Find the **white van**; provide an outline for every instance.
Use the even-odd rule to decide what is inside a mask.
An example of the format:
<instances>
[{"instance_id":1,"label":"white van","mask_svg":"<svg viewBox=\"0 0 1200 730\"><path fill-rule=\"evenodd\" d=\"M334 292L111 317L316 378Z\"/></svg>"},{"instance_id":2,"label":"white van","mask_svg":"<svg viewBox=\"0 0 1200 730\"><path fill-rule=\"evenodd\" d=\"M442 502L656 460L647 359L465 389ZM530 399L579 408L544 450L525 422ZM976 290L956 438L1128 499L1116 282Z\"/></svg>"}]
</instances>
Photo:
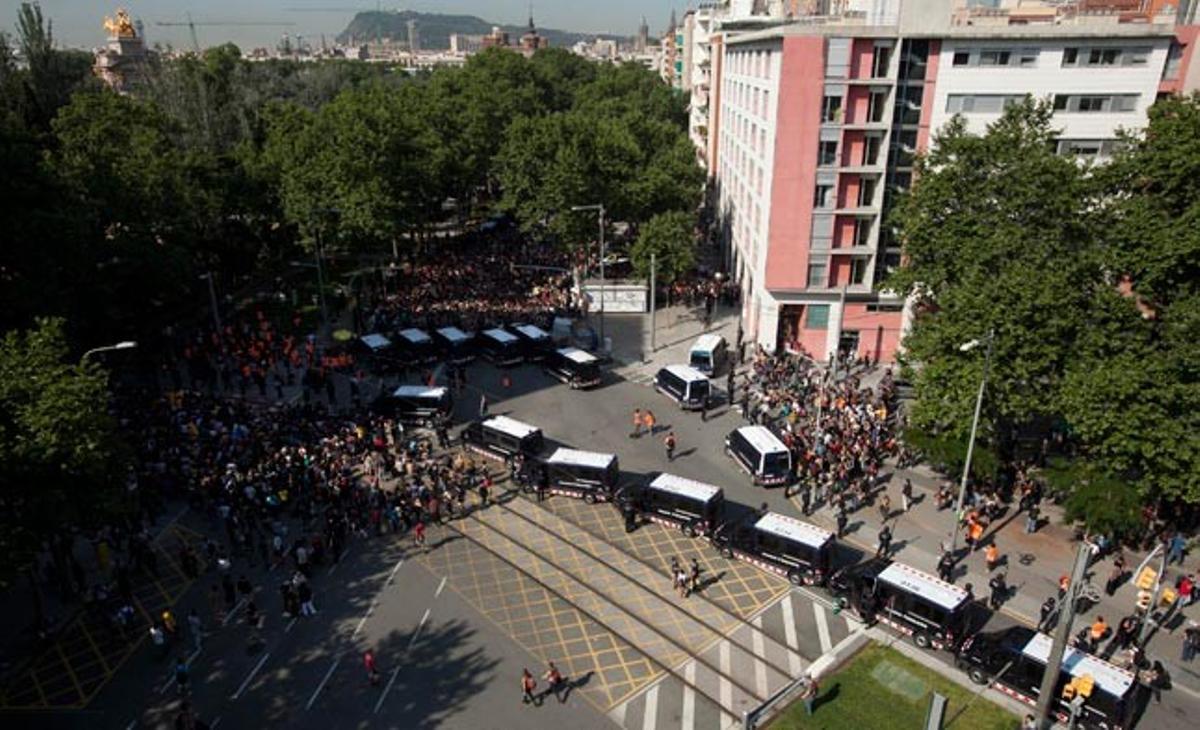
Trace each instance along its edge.
<instances>
[{"instance_id":1,"label":"white van","mask_svg":"<svg viewBox=\"0 0 1200 730\"><path fill-rule=\"evenodd\" d=\"M692 346L689 352L689 366L709 376L714 376L722 369L728 357L728 349L726 341L722 336L712 333L701 335Z\"/></svg>"}]
</instances>

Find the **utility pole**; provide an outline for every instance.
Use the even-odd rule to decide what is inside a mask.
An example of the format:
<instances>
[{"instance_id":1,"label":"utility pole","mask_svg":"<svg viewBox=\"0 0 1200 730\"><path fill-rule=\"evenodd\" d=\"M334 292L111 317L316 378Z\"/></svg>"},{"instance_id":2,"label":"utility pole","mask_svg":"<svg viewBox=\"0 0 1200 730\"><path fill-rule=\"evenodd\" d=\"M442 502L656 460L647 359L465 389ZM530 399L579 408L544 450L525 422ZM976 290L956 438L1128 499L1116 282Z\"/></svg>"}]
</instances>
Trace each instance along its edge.
<instances>
[{"instance_id":1,"label":"utility pole","mask_svg":"<svg viewBox=\"0 0 1200 730\"><path fill-rule=\"evenodd\" d=\"M969 475L985 391L990 368L990 363L994 338L994 328L989 331L987 338L983 373L978 390L969 442L954 515L954 526L950 549L950 554L954 555L961 526L959 516L962 512ZM959 350L968 351L978 346L979 342L974 340L961 346Z\"/></svg>"},{"instance_id":2,"label":"utility pole","mask_svg":"<svg viewBox=\"0 0 1200 730\"><path fill-rule=\"evenodd\" d=\"M652 252L650 263L650 328L651 356L656 350L656 254Z\"/></svg>"},{"instance_id":3,"label":"utility pole","mask_svg":"<svg viewBox=\"0 0 1200 730\"><path fill-rule=\"evenodd\" d=\"M832 352L830 356L832 361L831 367L832 375L832 379L836 384L837 378L838 363L840 351L840 341L844 325L844 317L846 302L847 287L844 283L840 293L839 306L837 336Z\"/></svg>"},{"instance_id":4,"label":"utility pole","mask_svg":"<svg viewBox=\"0 0 1200 730\"><path fill-rule=\"evenodd\" d=\"M605 237L605 209L602 203L599 206L599 237L600 259L600 334L601 347L603 350L605 343L605 260L606 256Z\"/></svg>"},{"instance_id":5,"label":"utility pole","mask_svg":"<svg viewBox=\"0 0 1200 730\"><path fill-rule=\"evenodd\" d=\"M1081 541L1072 571L1067 591L1063 598L1065 605L1060 606L1060 616L1046 664L1047 669L1044 674L1038 697L1038 701L1035 713L1038 729L1047 730L1052 726L1051 709L1056 699L1054 693L1062 668L1063 659L1074 621L1077 594L1084 583L1084 577L1091 558L1091 546L1085 541Z\"/></svg>"},{"instance_id":6,"label":"utility pole","mask_svg":"<svg viewBox=\"0 0 1200 730\"><path fill-rule=\"evenodd\" d=\"M319 300L322 312L322 329L327 335L329 328L329 320L327 307L326 303L322 261L322 227L319 227L317 232L315 254L316 265L318 277L319 293Z\"/></svg>"}]
</instances>

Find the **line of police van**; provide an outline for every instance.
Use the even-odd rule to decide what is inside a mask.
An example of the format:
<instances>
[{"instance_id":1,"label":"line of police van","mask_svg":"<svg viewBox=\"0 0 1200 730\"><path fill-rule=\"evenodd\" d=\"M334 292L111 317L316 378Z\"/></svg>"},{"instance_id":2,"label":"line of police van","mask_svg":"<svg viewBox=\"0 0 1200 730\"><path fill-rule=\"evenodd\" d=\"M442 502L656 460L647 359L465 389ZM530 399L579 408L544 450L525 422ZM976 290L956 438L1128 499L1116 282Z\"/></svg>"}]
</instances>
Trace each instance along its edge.
<instances>
[{"instance_id":1,"label":"line of police van","mask_svg":"<svg viewBox=\"0 0 1200 730\"><path fill-rule=\"evenodd\" d=\"M910 638L919 648L948 651L973 682L988 684L1034 707L1049 653L1049 637L1021 625L990 633L976 630L986 622L986 610L962 588L900 562L879 558L839 566L835 560L836 537L832 532L784 514L727 503L721 487L667 473L654 473L632 480L623 480L616 455L547 444L540 428L503 415L469 423L462 433L463 446L482 456L509 464L521 489L582 499L590 504L609 501L621 511L628 531L647 520L707 541L726 558L740 560L789 580L793 585L823 588L832 594L839 609L846 608L865 621L877 621ZM1077 727L1099 730L1119 730L1131 727L1144 696L1133 674L1093 655L1070 648L1063 661L1055 710L1064 721L1071 709L1063 690L1085 697ZM760 465L766 455L760 450L774 448L753 426L737 429Z\"/></svg>"}]
</instances>

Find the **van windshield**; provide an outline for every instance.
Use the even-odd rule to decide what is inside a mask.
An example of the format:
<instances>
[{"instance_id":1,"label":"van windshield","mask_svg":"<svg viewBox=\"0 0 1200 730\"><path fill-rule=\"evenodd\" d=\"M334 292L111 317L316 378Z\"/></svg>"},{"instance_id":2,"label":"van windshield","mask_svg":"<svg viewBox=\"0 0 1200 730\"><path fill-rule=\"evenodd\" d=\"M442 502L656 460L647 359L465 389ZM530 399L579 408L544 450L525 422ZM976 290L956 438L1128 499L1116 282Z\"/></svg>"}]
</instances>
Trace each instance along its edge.
<instances>
[{"instance_id":1,"label":"van windshield","mask_svg":"<svg viewBox=\"0 0 1200 730\"><path fill-rule=\"evenodd\" d=\"M690 364L695 367L702 368L708 368L711 364L711 357L710 353L699 351L692 351L690 357Z\"/></svg>"},{"instance_id":2,"label":"van windshield","mask_svg":"<svg viewBox=\"0 0 1200 730\"><path fill-rule=\"evenodd\" d=\"M697 381L692 383L691 388L691 395L693 399L698 400L705 398L709 395L709 381Z\"/></svg>"},{"instance_id":3,"label":"van windshield","mask_svg":"<svg viewBox=\"0 0 1200 730\"><path fill-rule=\"evenodd\" d=\"M782 476L788 473L790 466L790 455L786 452L773 452L764 455L763 462L763 474L769 476Z\"/></svg>"}]
</instances>

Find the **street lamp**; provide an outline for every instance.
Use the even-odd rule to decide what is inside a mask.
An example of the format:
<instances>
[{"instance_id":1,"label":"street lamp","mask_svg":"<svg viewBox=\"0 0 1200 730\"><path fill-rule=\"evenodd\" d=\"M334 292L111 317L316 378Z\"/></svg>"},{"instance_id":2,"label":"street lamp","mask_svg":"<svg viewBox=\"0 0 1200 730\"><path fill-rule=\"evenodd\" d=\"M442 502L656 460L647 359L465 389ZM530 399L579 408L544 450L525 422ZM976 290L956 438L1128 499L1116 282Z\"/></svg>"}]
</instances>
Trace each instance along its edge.
<instances>
[{"instance_id":1,"label":"street lamp","mask_svg":"<svg viewBox=\"0 0 1200 730\"><path fill-rule=\"evenodd\" d=\"M590 205L580 205L572 206L570 210L574 212L593 211L598 211L599 229L600 269L600 286L599 290L600 296L600 344L603 349L605 338L605 261L606 256L605 237L605 216L606 212L603 204L592 204Z\"/></svg>"},{"instance_id":2,"label":"street lamp","mask_svg":"<svg viewBox=\"0 0 1200 730\"><path fill-rule=\"evenodd\" d=\"M85 361L91 356L98 353L112 351L132 349L138 346L136 341L122 341L115 344L89 349L80 358L81 363Z\"/></svg>"},{"instance_id":3,"label":"street lamp","mask_svg":"<svg viewBox=\"0 0 1200 730\"><path fill-rule=\"evenodd\" d=\"M981 414L981 410L989 372L994 338L994 327L983 340L974 339L959 346L959 350L964 353L972 351L982 345L986 345L984 367L977 395L972 426L954 516L954 527L950 549L950 554L955 555L961 524L960 516L962 512L977 432Z\"/></svg>"}]
</instances>

